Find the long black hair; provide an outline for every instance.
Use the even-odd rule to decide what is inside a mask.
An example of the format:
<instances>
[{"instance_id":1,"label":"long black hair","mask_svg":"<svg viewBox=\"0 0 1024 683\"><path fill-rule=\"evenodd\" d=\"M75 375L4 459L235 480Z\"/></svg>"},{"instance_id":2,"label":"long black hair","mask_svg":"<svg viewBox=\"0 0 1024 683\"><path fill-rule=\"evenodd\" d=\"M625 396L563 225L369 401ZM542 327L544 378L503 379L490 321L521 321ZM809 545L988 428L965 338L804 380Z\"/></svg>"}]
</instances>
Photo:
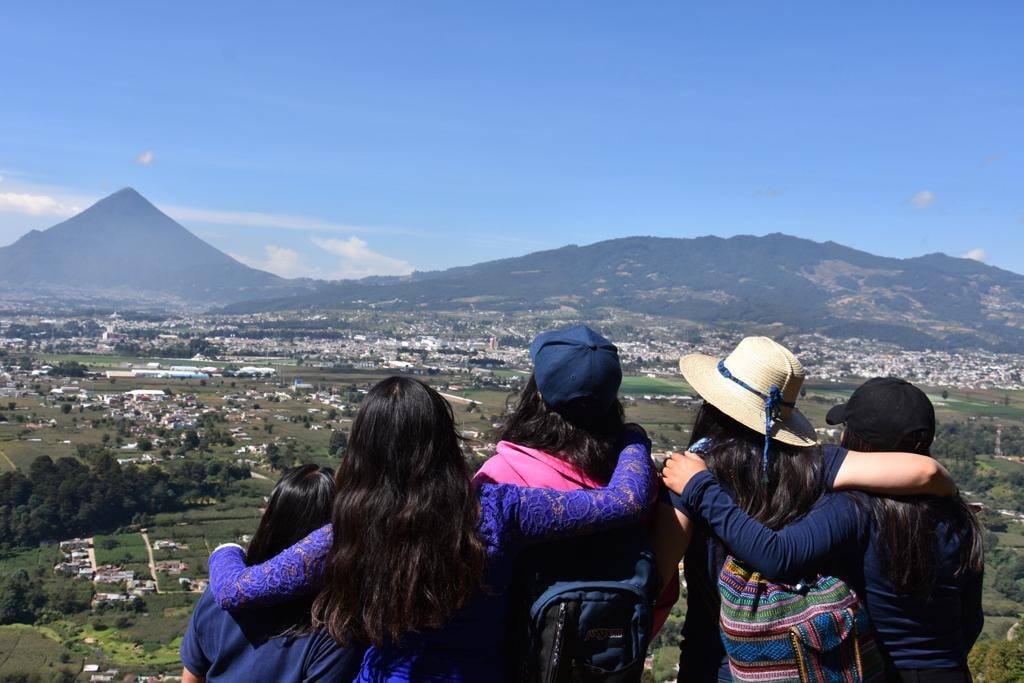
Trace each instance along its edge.
<instances>
[{"instance_id":1,"label":"long black hair","mask_svg":"<svg viewBox=\"0 0 1024 683\"><path fill-rule=\"evenodd\" d=\"M738 506L766 526L777 530L809 511L825 492L824 471L819 446L804 447L792 446L773 441L767 483L763 477L762 462L764 435L744 426L707 402L703 402L698 411L693 428L691 444L706 436L711 442L710 448L703 456L709 469L718 481L731 492Z\"/></svg>"},{"instance_id":2,"label":"long black hair","mask_svg":"<svg viewBox=\"0 0 1024 683\"><path fill-rule=\"evenodd\" d=\"M285 471L269 495L267 505L246 552L246 564L252 566L268 560L329 522L335 492L334 469L307 464ZM297 600L287 606L276 609L273 627L270 631L297 635L307 630L310 624L310 614L311 600Z\"/></svg>"},{"instance_id":3,"label":"long black hair","mask_svg":"<svg viewBox=\"0 0 1024 683\"><path fill-rule=\"evenodd\" d=\"M332 517L334 542L327 558L326 586L314 604L314 616L339 643L395 641L407 633L439 628L481 588L486 559L484 545L478 534L479 504L471 488L470 479L450 405L435 391L419 381L403 377L389 377L369 390L353 423L347 449L340 462L337 475L337 490Z\"/></svg>"},{"instance_id":4,"label":"long black hair","mask_svg":"<svg viewBox=\"0 0 1024 683\"><path fill-rule=\"evenodd\" d=\"M959 493L949 497L896 497L870 496L870 504L880 543L879 553L889 579L898 593L926 599L937 582L939 565L938 530L940 522L945 522L958 539L960 550L955 576L959 577L968 571L981 572L983 565L983 535L979 522L967 503ZM846 427L841 442L846 449L864 452L899 451L930 455L931 432L913 432L890 443L878 443L860 436Z\"/></svg>"},{"instance_id":5,"label":"long black hair","mask_svg":"<svg viewBox=\"0 0 1024 683\"><path fill-rule=\"evenodd\" d=\"M613 473L625 430L624 410L618 398L606 409L587 397L578 398L556 409L547 405L538 389L533 374L519 396L517 404L505 424L500 439L540 450L571 463L591 478L600 481L607 481Z\"/></svg>"}]
</instances>

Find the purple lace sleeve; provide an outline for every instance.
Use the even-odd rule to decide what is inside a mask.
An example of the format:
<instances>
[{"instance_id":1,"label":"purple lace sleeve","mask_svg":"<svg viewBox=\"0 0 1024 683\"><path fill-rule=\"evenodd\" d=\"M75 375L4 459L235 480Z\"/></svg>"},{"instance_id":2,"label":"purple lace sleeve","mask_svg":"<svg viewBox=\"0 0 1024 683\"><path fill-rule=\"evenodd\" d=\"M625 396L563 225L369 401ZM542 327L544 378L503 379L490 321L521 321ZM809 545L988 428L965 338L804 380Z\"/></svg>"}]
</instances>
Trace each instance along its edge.
<instances>
[{"instance_id":1,"label":"purple lace sleeve","mask_svg":"<svg viewBox=\"0 0 1024 683\"><path fill-rule=\"evenodd\" d=\"M210 586L213 597L222 609L232 609L249 606L278 604L287 602L299 596L312 594L319 590L323 579L326 557L332 543L332 525L325 525L271 559L258 565L245 566L243 551L237 547L226 547L216 550L209 559Z\"/></svg>"},{"instance_id":2,"label":"purple lace sleeve","mask_svg":"<svg viewBox=\"0 0 1024 683\"><path fill-rule=\"evenodd\" d=\"M518 529L521 540L525 542L547 540L584 534L638 520L647 509L656 480L648 443L630 443L621 453L614 473L606 488L593 490L557 491L549 489L512 487L519 501L515 506L517 522L512 528Z\"/></svg>"}]
</instances>

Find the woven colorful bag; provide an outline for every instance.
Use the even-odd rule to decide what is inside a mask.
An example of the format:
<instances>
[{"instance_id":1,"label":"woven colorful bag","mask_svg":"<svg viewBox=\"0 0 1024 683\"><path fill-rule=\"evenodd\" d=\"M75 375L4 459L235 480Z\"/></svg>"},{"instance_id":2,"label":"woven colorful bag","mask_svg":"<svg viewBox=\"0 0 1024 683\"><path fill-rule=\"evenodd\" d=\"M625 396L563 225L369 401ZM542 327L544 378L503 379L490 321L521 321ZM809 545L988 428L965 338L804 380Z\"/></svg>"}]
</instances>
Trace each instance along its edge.
<instances>
[{"instance_id":1,"label":"woven colorful bag","mask_svg":"<svg viewBox=\"0 0 1024 683\"><path fill-rule=\"evenodd\" d=\"M729 556L719 576L721 638L730 662L733 679L738 682L851 683L884 681L884 670L867 614L861 607L857 597L843 581L834 577L819 576L814 582L793 586L767 581Z\"/></svg>"}]
</instances>

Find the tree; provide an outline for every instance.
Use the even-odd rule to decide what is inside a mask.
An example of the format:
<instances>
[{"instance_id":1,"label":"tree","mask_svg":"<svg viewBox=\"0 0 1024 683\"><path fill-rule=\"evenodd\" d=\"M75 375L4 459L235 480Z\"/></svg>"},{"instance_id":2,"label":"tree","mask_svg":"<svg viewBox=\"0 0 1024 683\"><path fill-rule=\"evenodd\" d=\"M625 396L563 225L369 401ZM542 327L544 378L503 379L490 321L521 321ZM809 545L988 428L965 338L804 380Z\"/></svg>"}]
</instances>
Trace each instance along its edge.
<instances>
[{"instance_id":1,"label":"tree","mask_svg":"<svg viewBox=\"0 0 1024 683\"><path fill-rule=\"evenodd\" d=\"M200 444L200 439L198 434L195 429L190 429L186 431L183 441L183 445L186 450L194 450L198 448Z\"/></svg>"},{"instance_id":2,"label":"tree","mask_svg":"<svg viewBox=\"0 0 1024 683\"><path fill-rule=\"evenodd\" d=\"M13 574L4 581L0 590L0 624L23 623L30 624L34 622L45 603L45 598L38 584L31 581L27 573L22 569Z\"/></svg>"},{"instance_id":3,"label":"tree","mask_svg":"<svg viewBox=\"0 0 1024 683\"><path fill-rule=\"evenodd\" d=\"M85 376L88 367L75 361L61 361L58 365L51 370L49 374L56 376L81 378Z\"/></svg>"},{"instance_id":4,"label":"tree","mask_svg":"<svg viewBox=\"0 0 1024 683\"><path fill-rule=\"evenodd\" d=\"M987 647L982 648L984 656L983 660L972 668L973 673L986 683L1015 683L1024 679L1024 648L1019 638L1013 641L987 641ZM971 656L971 661L976 662L980 657Z\"/></svg>"},{"instance_id":5,"label":"tree","mask_svg":"<svg viewBox=\"0 0 1024 683\"><path fill-rule=\"evenodd\" d=\"M341 454L347 447L347 435L341 430L333 430L332 432L328 449L329 453L336 456Z\"/></svg>"},{"instance_id":6,"label":"tree","mask_svg":"<svg viewBox=\"0 0 1024 683\"><path fill-rule=\"evenodd\" d=\"M47 608L65 615L81 612L89 607L89 596L92 591L84 591L73 583L69 582L61 582L50 593L47 597Z\"/></svg>"},{"instance_id":7,"label":"tree","mask_svg":"<svg viewBox=\"0 0 1024 683\"><path fill-rule=\"evenodd\" d=\"M283 459L277 444L271 443L267 445L266 454L268 463L271 468L277 470L282 469Z\"/></svg>"},{"instance_id":8,"label":"tree","mask_svg":"<svg viewBox=\"0 0 1024 683\"><path fill-rule=\"evenodd\" d=\"M941 395L943 399L944 400L948 399L949 395L949 393L948 389L943 389L941 393Z\"/></svg>"},{"instance_id":9,"label":"tree","mask_svg":"<svg viewBox=\"0 0 1024 683\"><path fill-rule=\"evenodd\" d=\"M62 414L67 415L71 413L72 407L70 403L64 402L61 406L61 410Z\"/></svg>"}]
</instances>

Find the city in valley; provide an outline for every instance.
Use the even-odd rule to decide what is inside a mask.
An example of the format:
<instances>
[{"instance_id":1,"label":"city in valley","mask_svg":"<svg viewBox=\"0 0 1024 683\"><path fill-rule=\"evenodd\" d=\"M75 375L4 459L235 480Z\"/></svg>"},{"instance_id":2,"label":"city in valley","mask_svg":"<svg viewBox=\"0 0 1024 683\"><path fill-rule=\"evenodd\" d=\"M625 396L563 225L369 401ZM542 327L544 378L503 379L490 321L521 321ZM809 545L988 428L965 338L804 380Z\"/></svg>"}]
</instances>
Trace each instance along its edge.
<instances>
[{"instance_id":1,"label":"city in valley","mask_svg":"<svg viewBox=\"0 0 1024 683\"><path fill-rule=\"evenodd\" d=\"M529 375L528 344L539 331L579 321L550 312L533 315L483 311L405 313L367 308L349 311L239 315L165 315L110 312L45 316L12 314L0 319L0 528L4 609L25 625L6 627L2 637L18 637L17 657L28 658L52 673L94 681L179 675L178 646L193 604L206 585L208 552L222 542L246 542L256 526L264 498L282 470L298 463L334 464L344 450L352 418L370 385L389 374L414 374L439 390L454 408L472 470L492 454L503 420ZM985 351L910 350L866 339L837 339L770 326L759 331L783 340L801 358L809 378L799 402L824 441L837 441L838 432L825 424L824 413L867 377L892 375L908 378L925 388L937 409L939 430L934 449L983 516L988 554L984 596L987 636L1000 639L1016 629L1024 594L1024 357ZM720 356L735 344L742 332L611 311L589 322L617 343L626 376L620 389L629 420L641 423L652 436L656 457L686 448L697 399L676 370L679 356L696 351ZM655 669L672 666L686 599L680 600L650 653Z\"/></svg>"}]
</instances>

